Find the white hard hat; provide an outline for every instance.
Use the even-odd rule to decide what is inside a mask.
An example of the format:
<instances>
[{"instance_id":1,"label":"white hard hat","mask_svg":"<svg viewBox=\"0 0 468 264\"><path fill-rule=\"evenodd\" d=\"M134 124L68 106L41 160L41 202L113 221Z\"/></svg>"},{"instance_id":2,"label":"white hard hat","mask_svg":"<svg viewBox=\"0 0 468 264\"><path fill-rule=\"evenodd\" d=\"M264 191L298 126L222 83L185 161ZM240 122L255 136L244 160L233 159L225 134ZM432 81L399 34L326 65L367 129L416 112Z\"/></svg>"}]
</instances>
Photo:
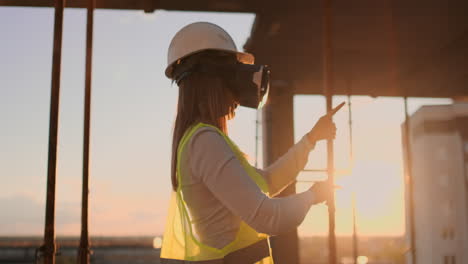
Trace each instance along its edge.
<instances>
[{"instance_id":1,"label":"white hard hat","mask_svg":"<svg viewBox=\"0 0 468 264\"><path fill-rule=\"evenodd\" d=\"M214 24L206 22L198 22L187 25L176 33L171 42L168 51L168 65L165 71L166 77L173 78L172 74L174 66L182 59L199 52L207 50L216 50L236 54L238 62L248 64L254 64L254 55L247 53L238 52L234 42L228 33L220 27Z\"/></svg>"}]
</instances>

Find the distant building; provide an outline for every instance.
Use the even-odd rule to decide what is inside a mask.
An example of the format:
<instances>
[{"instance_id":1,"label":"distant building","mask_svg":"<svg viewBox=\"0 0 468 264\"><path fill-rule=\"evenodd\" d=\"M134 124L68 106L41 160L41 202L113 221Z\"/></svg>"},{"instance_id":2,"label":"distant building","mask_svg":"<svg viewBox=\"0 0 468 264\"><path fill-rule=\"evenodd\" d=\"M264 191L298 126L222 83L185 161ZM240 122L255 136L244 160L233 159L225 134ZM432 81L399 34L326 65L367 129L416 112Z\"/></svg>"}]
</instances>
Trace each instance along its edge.
<instances>
[{"instance_id":1,"label":"distant building","mask_svg":"<svg viewBox=\"0 0 468 264\"><path fill-rule=\"evenodd\" d=\"M416 264L468 264L468 103L457 103L452 105L432 106L423 106L410 117L410 135L409 139L411 148L414 209ZM407 245L411 246L409 211L408 185L406 184L405 204L406 208L406 235ZM413 264L410 248L406 253L406 260L408 264ZM405 137L405 124L402 124L403 143L406 148Z\"/></svg>"}]
</instances>

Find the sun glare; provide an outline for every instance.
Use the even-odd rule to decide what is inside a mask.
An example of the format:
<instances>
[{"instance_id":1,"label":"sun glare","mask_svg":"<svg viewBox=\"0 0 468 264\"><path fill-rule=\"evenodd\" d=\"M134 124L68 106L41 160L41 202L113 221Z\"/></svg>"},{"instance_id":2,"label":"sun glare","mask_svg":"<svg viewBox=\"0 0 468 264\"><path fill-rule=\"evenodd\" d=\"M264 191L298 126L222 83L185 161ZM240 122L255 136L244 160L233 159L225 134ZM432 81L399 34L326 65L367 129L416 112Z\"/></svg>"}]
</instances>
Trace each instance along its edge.
<instances>
[{"instance_id":1,"label":"sun glare","mask_svg":"<svg viewBox=\"0 0 468 264\"><path fill-rule=\"evenodd\" d=\"M358 264L367 264L369 259L368 258L367 256L358 256L357 261Z\"/></svg>"},{"instance_id":2,"label":"sun glare","mask_svg":"<svg viewBox=\"0 0 468 264\"><path fill-rule=\"evenodd\" d=\"M353 169L351 174L343 175L337 175L336 183L340 188L336 190L336 232L340 235L348 235L352 234L353 226L353 195L355 198L357 231L361 235L381 235L398 236L404 234L404 217L403 184L401 178L402 173L398 164L392 164L373 160L375 161L357 161L356 165ZM328 226L327 206L319 205L313 208L300 228L301 235L308 236L314 234L327 235ZM310 187L310 184L297 184L297 192L304 191Z\"/></svg>"},{"instance_id":3,"label":"sun glare","mask_svg":"<svg viewBox=\"0 0 468 264\"><path fill-rule=\"evenodd\" d=\"M153 240L153 247L154 249L158 249L161 248L162 244L162 238L160 237L155 237Z\"/></svg>"}]
</instances>

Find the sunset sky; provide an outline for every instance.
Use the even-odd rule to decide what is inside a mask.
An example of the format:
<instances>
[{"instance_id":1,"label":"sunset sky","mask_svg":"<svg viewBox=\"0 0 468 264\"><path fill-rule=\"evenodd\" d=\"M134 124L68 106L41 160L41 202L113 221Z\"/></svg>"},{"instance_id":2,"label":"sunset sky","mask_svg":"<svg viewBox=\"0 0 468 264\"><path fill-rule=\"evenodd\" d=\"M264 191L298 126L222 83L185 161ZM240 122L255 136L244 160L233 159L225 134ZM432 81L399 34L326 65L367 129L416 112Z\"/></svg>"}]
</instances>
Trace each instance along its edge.
<instances>
[{"instance_id":1,"label":"sunset sky","mask_svg":"<svg viewBox=\"0 0 468 264\"><path fill-rule=\"evenodd\" d=\"M226 14L158 11L152 14L135 11L98 10L95 14L92 109L90 186L90 235L158 235L163 232L170 190L170 167L171 135L176 106L177 90L164 75L167 48L172 37L180 28L191 22L206 21L216 23L227 30L241 49L249 35L254 18L253 14ZM53 8L14 8L0 7L0 201L0 235L42 235L44 222L46 183L49 105L51 76L53 24ZM403 120L403 99L397 98L353 97L354 160L352 174L337 176L337 183L343 187L337 192L337 234L348 235L352 231L351 212L351 192L357 192L358 228L362 235L400 235L404 234L403 174L400 124ZM78 235L80 226L81 181L86 11L79 9L66 9L64 19L57 186L57 235ZM296 96L294 100L295 136L297 142L326 110L323 96ZM243 151L253 157L255 153L255 110L239 108L234 120L229 123L230 135ZM336 168L341 169L349 168L348 111L346 106L335 115L338 129L336 144ZM302 236L327 234L327 210L323 204L313 208L299 230ZM309 157L307 168L324 168L326 164L325 143L320 143ZM446 104L452 101L447 99L414 99L409 100L411 113L424 104ZM311 183L298 183L298 190L305 190ZM303 174L299 179L310 179L318 176ZM338 96L334 98L336 105L346 98Z\"/></svg>"}]
</instances>

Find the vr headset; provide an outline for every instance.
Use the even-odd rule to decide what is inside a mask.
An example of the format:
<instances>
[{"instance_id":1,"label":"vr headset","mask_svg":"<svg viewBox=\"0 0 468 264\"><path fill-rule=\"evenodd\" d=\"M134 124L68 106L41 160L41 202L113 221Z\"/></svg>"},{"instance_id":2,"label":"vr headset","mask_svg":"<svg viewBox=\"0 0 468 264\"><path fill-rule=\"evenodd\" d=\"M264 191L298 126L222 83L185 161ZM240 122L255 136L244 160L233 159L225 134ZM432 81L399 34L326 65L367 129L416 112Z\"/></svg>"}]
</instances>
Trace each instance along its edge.
<instances>
[{"instance_id":1,"label":"vr headset","mask_svg":"<svg viewBox=\"0 0 468 264\"><path fill-rule=\"evenodd\" d=\"M263 107L268 97L270 78L270 71L268 66L264 65L255 65L238 63L234 64L218 64L198 63L191 66L178 74L175 79L177 84L191 74L196 72L217 75L215 76L220 76L226 81L228 86L231 90L237 101L241 106L257 109Z\"/></svg>"}]
</instances>

